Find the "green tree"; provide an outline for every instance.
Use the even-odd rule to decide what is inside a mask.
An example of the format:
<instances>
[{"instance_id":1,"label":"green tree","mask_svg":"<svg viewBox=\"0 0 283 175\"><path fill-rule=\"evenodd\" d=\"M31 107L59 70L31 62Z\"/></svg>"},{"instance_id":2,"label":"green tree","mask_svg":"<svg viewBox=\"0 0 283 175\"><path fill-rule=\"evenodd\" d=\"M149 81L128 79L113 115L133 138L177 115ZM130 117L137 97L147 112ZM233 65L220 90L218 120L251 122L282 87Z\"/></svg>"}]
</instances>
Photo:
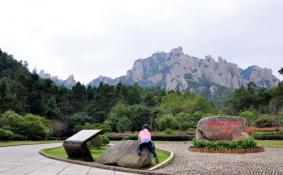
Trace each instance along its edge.
<instances>
[{"instance_id":1,"label":"green tree","mask_svg":"<svg viewBox=\"0 0 283 175\"><path fill-rule=\"evenodd\" d=\"M126 117L121 117L118 121L116 128L118 132L119 131L120 132L131 131L132 127L132 123L131 120L130 120Z\"/></svg>"},{"instance_id":2,"label":"green tree","mask_svg":"<svg viewBox=\"0 0 283 175\"><path fill-rule=\"evenodd\" d=\"M169 114L162 116L157 119L157 123L159 130L163 131L164 130L169 128L170 129L174 130L178 129L178 125L176 120L172 114Z\"/></svg>"},{"instance_id":3,"label":"green tree","mask_svg":"<svg viewBox=\"0 0 283 175\"><path fill-rule=\"evenodd\" d=\"M255 124L256 118L256 114L254 112L250 111L242 111L244 112L240 112L239 115L246 118L248 122L248 123L250 126L254 124Z\"/></svg>"}]
</instances>

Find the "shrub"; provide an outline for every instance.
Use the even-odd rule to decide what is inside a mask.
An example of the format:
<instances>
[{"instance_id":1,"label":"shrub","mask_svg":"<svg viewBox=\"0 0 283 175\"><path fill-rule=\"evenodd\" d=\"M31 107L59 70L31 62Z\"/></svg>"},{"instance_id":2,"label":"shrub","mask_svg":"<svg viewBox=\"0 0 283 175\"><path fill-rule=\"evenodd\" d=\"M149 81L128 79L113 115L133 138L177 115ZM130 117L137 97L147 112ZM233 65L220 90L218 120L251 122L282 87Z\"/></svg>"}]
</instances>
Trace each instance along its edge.
<instances>
[{"instance_id":1,"label":"shrub","mask_svg":"<svg viewBox=\"0 0 283 175\"><path fill-rule=\"evenodd\" d=\"M13 138L11 139L16 140L25 140L27 138L25 136L18 134L14 134Z\"/></svg>"},{"instance_id":2,"label":"shrub","mask_svg":"<svg viewBox=\"0 0 283 175\"><path fill-rule=\"evenodd\" d=\"M246 118L248 122L249 127L250 126L253 125L256 119L256 114L251 111L244 111L240 113L239 114L239 115Z\"/></svg>"},{"instance_id":3,"label":"shrub","mask_svg":"<svg viewBox=\"0 0 283 175\"><path fill-rule=\"evenodd\" d=\"M13 138L14 134L11 130L0 128L0 140L11 140Z\"/></svg>"},{"instance_id":4,"label":"shrub","mask_svg":"<svg viewBox=\"0 0 283 175\"><path fill-rule=\"evenodd\" d=\"M260 140L283 140L283 134L281 133L275 133L259 134L253 133L251 134L255 139Z\"/></svg>"},{"instance_id":5,"label":"shrub","mask_svg":"<svg viewBox=\"0 0 283 175\"><path fill-rule=\"evenodd\" d=\"M125 136L117 135L109 135L108 138L109 140L118 141L122 140L126 137Z\"/></svg>"},{"instance_id":6,"label":"shrub","mask_svg":"<svg viewBox=\"0 0 283 175\"><path fill-rule=\"evenodd\" d=\"M107 136L103 135L98 135L98 136L91 140L90 142L90 146L94 147L95 148L100 149L101 147L106 145L109 144L109 140Z\"/></svg>"},{"instance_id":7,"label":"shrub","mask_svg":"<svg viewBox=\"0 0 283 175\"><path fill-rule=\"evenodd\" d=\"M193 136L187 135L153 135L152 138L153 141L191 141L193 138Z\"/></svg>"},{"instance_id":8,"label":"shrub","mask_svg":"<svg viewBox=\"0 0 283 175\"><path fill-rule=\"evenodd\" d=\"M47 137L49 133L49 125L50 125L49 121L42 117L37 115L29 114L27 114L24 116L25 120L25 134L27 138L27 139L36 140L41 140Z\"/></svg>"},{"instance_id":9,"label":"shrub","mask_svg":"<svg viewBox=\"0 0 283 175\"><path fill-rule=\"evenodd\" d=\"M168 114L166 115L165 115L157 119L157 123L159 130L163 131L164 130L168 128L174 130L176 130L178 126L177 127L177 122L173 115L172 114Z\"/></svg>"},{"instance_id":10,"label":"shrub","mask_svg":"<svg viewBox=\"0 0 283 175\"><path fill-rule=\"evenodd\" d=\"M43 139L47 137L49 133L49 121L42 117L35 115L31 114L27 114L24 116L18 114L13 111L6 111L5 113L1 115L0 120L0 127L5 128L7 128L15 134L25 136L26 139L38 140ZM19 136L15 136L18 137L19 139Z\"/></svg>"},{"instance_id":11,"label":"shrub","mask_svg":"<svg viewBox=\"0 0 283 175\"><path fill-rule=\"evenodd\" d=\"M169 128L165 129L164 133L165 131L165 134L172 134L173 132L173 130Z\"/></svg>"},{"instance_id":12,"label":"shrub","mask_svg":"<svg viewBox=\"0 0 283 175\"><path fill-rule=\"evenodd\" d=\"M194 138L192 142L193 146L191 147L198 148L216 148L233 149L238 149L249 148L253 148L257 145L253 137L250 136L250 137L246 139L242 139L233 141L214 141L202 140L198 140Z\"/></svg>"},{"instance_id":13,"label":"shrub","mask_svg":"<svg viewBox=\"0 0 283 175\"><path fill-rule=\"evenodd\" d=\"M127 138L126 136L126 140L137 140L138 139L138 135L136 134L132 134L131 136L130 134Z\"/></svg>"},{"instance_id":14,"label":"shrub","mask_svg":"<svg viewBox=\"0 0 283 175\"><path fill-rule=\"evenodd\" d=\"M258 127L260 128L269 127L273 127L274 123L275 122L271 119L265 118L261 119L258 119L255 124L257 128Z\"/></svg>"},{"instance_id":15,"label":"shrub","mask_svg":"<svg viewBox=\"0 0 283 175\"><path fill-rule=\"evenodd\" d=\"M121 132L130 131L132 128L132 123L127 117L123 117L119 119L116 127L117 131Z\"/></svg>"}]
</instances>

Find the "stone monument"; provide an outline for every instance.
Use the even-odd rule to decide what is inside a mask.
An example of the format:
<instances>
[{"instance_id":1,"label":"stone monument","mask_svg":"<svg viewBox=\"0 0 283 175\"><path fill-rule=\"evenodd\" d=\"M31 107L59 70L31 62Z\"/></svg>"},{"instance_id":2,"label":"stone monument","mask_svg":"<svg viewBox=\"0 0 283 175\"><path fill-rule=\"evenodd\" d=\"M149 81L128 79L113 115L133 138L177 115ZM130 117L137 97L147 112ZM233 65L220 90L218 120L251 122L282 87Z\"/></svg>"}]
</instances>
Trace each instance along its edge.
<instances>
[{"instance_id":1,"label":"stone monument","mask_svg":"<svg viewBox=\"0 0 283 175\"><path fill-rule=\"evenodd\" d=\"M246 137L247 133L247 121L246 119L242 117L230 116L209 116L211 117L206 117L201 119L197 124L196 137L199 140L208 140L212 141L221 140L234 140Z\"/></svg>"},{"instance_id":2,"label":"stone monument","mask_svg":"<svg viewBox=\"0 0 283 175\"><path fill-rule=\"evenodd\" d=\"M87 161L93 161L93 159L89 150L87 143L89 141L101 133L102 130L81 130L81 131L77 133L71 137L64 141L63 146L68 156L68 158L75 159L81 159Z\"/></svg>"}]
</instances>

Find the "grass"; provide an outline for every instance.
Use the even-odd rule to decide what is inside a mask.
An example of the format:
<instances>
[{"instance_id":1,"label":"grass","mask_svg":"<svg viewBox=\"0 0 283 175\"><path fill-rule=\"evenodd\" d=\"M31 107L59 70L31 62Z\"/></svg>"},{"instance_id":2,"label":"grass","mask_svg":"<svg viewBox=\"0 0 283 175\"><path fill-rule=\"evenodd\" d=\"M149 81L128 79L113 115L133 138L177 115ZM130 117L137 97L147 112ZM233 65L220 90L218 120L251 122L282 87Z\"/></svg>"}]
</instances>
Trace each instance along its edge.
<instances>
[{"instance_id":1,"label":"grass","mask_svg":"<svg viewBox=\"0 0 283 175\"><path fill-rule=\"evenodd\" d=\"M170 154L170 152L163 150L157 148L156 150L158 158L159 158L160 163L164 161L169 158ZM151 162L151 166L155 166L156 164L156 162L152 160Z\"/></svg>"},{"instance_id":2,"label":"grass","mask_svg":"<svg viewBox=\"0 0 283 175\"><path fill-rule=\"evenodd\" d=\"M47 141L0 141L0 147L10 146L23 145L38 144L51 143L55 143L59 141L49 140Z\"/></svg>"},{"instance_id":3,"label":"grass","mask_svg":"<svg viewBox=\"0 0 283 175\"><path fill-rule=\"evenodd\" d=\"M45 154L60 158L67 159L68 157L63 147L62 146L58 147L45 149L43 151ZM170 152L162 150L157 148L157 150L156 148L157 153L160 163L164 161L170 156ZM95 161L100 155L104 153L104 152L107 148L108 147L103 147L100 149L92 149L90 150L93 158L94 158ZM151 166L150 167L146 167L148 168L152 167L156 165L156 163L153 159L151 162Z\"/></svg>"},{"instance_id":4,"label":"grass","mask_svg":"<svg viewBox=\"0 0 283 175\"><path fill-rule=\"evenodd\" d=\"M270 147L283 148L283 140L257 140L255 141L259 144L258 145Z\"/></svg>"}]
</instances>

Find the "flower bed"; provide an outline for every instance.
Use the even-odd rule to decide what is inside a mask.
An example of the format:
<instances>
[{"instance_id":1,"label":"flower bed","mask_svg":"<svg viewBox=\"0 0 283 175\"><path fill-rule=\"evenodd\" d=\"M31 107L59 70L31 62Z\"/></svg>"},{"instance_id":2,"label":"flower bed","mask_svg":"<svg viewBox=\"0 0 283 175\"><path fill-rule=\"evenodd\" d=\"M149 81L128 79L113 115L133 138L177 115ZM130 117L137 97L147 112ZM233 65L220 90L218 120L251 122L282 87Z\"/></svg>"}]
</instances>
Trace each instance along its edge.
<instances>
[{"instance_id":1,"label":"flower bed","mask_svg":"<svg viewBox=\"0 0 283 175\"><path fill-rule=\"evenodd\" d=\"M248 127L248 132L250 133L256 131L283 131L283 127L274 127L264 128L252 127Z\"/></svg>"},{"instance_id":2,"label":"flower bed","mask_svg":"<svg viewBox=\"0 0 283 175\"><path fill-rule=\"evenodd\" d=\"M233 149L217 148L196 148L190 147L189 150L193 152L211 153L223 153L236 154L253 153L264 152L264 148L262 147L249 148L241 149Z\"/></svg>"},{"instance_id":3,"label":"flower bed","mask_svg":"<svg viewBox=\"0 0 283 175\"><path fill-rule=\"evenodd\" d=\"M253 137L249 137L245 139L243 139L232 141L217 141L201 140L193 139L192 144L193 144L189 149L190 151L194 152L198 152L217 153L233 153L237 154L250 153L263 152L264 150L264 148L262 147L258 147Z\"/></svg>"}]
</instances>

